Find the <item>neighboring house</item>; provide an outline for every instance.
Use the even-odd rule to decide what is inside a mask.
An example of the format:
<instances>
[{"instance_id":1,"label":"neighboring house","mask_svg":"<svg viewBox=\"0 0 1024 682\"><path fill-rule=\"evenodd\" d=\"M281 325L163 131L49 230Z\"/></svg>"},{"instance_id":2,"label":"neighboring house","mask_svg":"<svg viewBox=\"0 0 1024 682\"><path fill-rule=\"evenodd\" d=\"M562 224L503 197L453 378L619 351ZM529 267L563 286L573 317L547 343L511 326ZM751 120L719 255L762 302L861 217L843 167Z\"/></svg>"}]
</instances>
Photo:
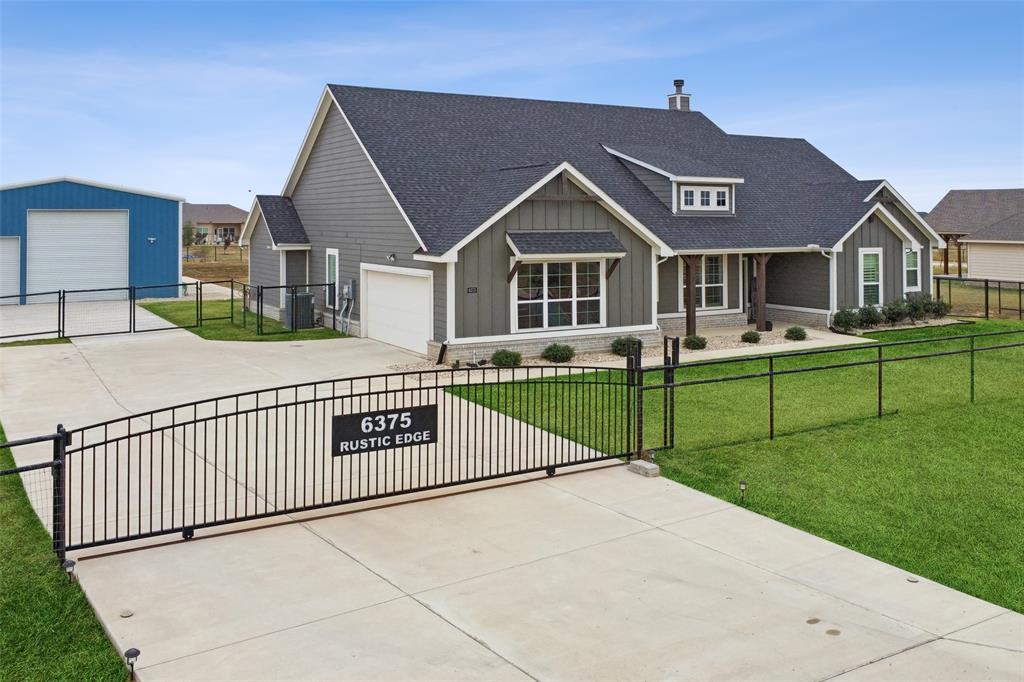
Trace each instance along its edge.
<instances>
[{"instance_id":1,"label":"neighboring house","mask_svg":"<svg viewBox=\"0 0 1024 682\"><path fill-rule=\"evenodd\" d=\"M943 253L943 273L949 274L949 251L952 246L957 247L958 275L963 276L962 242L966 242L968 237L973 237L976 231L1001 222L1024 212L1024 189L1012 189L950 190L927 216L928 223L947 241ZM976 276L968 254L968 276ZM976 254L982 249L975 249Z\"/></svg>"},{"instance_id":2,"label":"neighboring house","mask_svg":"<svg viewBox=\"0 0 1024 682\"><path fill-rule=\"evenodd\" d=\"M1024 280L1024 210L991 224L973 231L961 240L967 247L969 268L969 276L973 278L1020 282Z\"/></svg>"},{"instance_id":3,"label":"neighboring house","mask_svg":"<svg viewBox=\"0 0 1024 682\"><path fill-rule=\"evenodd\" d=\"M706 327L787 322L825 327L836 310L898 299L908 291L930 290L931 248L943 246L941 239L887 181L856 179L804 140L730 135L691 107L679 80L665 110L658 109L419 92L327 85L280 196L259 196L254 203L240 241L250 244L250 282L265 285L339 281L353 289L352 331L434 357L446 343L449 358L482 357L500 346L535 354L555 339L583 349L605 349L615 337L631 333L653 343L663 332L692 333ZM328 313L346 308L345 301L324 301L321 289L315 294Z\"/></svg>"},{"instance_id":4,"label":"neighboring house","mask_svg":"<svg viewBox=\"0 0 1024 682\"><path fill-rule=\"evenodd\" d=\"M211 244L236 243L240 237L242 227L248 215L247 211L229 204L200 204L184 203L183 208L183 219L185 226L190 224L194 227L195 243L200 244Z\"/></svg>"},{"instance_id":5,"label":"neighboring house","mask_svg":"<svg viewBox=\"0 0 1024 682\"><path fill-rule=\"evenodd\" d=\"M182 198L70 177L60 177L3 186L0 190L0 295L5 303L49 302L52 298L25 295L62 290L102 289L140 287L139 298L176 296L179 288L174 285L181 281ZM122 292L96 292L94 297L123 296ZM81 300L89 294L76 294L76 300Z\"/></svg>"}]
</instances>

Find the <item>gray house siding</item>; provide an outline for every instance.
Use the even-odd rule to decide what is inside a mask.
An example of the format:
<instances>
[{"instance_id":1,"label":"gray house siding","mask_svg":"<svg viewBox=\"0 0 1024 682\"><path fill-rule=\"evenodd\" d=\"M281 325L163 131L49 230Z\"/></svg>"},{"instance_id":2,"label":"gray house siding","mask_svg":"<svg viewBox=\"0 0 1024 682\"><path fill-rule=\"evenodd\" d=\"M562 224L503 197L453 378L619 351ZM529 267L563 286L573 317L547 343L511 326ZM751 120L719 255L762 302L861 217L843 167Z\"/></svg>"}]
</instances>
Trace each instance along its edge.
<instances>
[{"instance_id":1,"label":"gray house siding","mask_svg":"<svg viewBox=\"0 0 1024 682\"><path fill-rule=\"evenodd\" d=\"M359 321L360 263L366 263L433 270L434 274L434 312L435 340L443 341L445 326L445 284L444 269L411 258L419 244L339 111L333 105L327 114L291 198L312 244L309 267L310 282L322 284L325 280L326 248L337 248L339 252L339 279L354 279L357 287L352 321ZM389 254L394 254L395 262L388 262ZM323 291L317 291L318 299L322 299Z\"/></svg>"},{"instance_id":2,"label":"gray house siding","mask_svg":"<svg viewBox=\"0 0 1024 682\"><path fill-rule=\"evenodd\" d=\"M830 305L829 286L829 259L818 253L781 253L772 255L766 266L767 283L766 290L766 300L768 304L782 305L823 310L828 310Z\"/></svg>"},{"instance_id":3,"label":"gray house siding","mask_svg":"<svg viewBox=\"0 0 1024 682\"><path fill-rule=\"evenodd\" d=\"M622 162L652 193L668 207L672 209L672 184L669 178L638 165L624 160Z\"/></svg>"},{"instance_id":4,"label":"gray house siding","mask_svg":"<svg viewBox=\"0 0 1024 682\"><path fill-rule=\"evenodd\" d=\"M280 252L272 249L272 241L265 222L261 215L251 235L249 251L249 261L250 265L249 280L251 285L276 286L280 284Z\"/></svg>"},{"instance_id":5,"label":"gray house siding","mask_svg":"<svg viewBox=\"0 0 1024 682\"><path fill-rule=\"evenodd\" d=\"M609 230L615 234L627 252L614 273L603 282L607 293L607 327L651 324L652 266L650 245L594 201L551 201L527 199L460 250L455 272L456 338L510 334L511 330L511 285L507 280L512 255L505 239L508 230ZM534 196L585 196L584 191L561 175L541 188Z\"/></svg>"},{"instance_id":6,"label":"gray house siding","mask_svg":"<svg viewBox=\"0 0 1024 682\"><path fill-rule=\"evenodd\" d=\"M286 270L286 278L285 283L289 285L298 285L307 283L306 272L306 260L308 251L303 251L293 250L285 252Z\"/></svg>"},{"instance_id":7,"label":"gray house siding","mask_svg":"<svg viewBox=\"0 0 1024 682\"><path fill-rule=\"evenodd\" d=\"M671 314L683 311L683 302L679 300L679 278L681 270L681 263L679 257L672 257L659 265L658 276L659 293L658 314ZM741 262L739 254L728 254L726 258L726 276L727 304L729 309L737 309L741 307L743 299Z\"/></svg>"},{"instance_id":8,"label":"gray house siding","mask_svg":"<svg viewBox=\"0 0 1024 682\"><path fill-rule=\"evenodd\" d=\"M842 251L836 253L837 263L837 304L839 309L859 307L858 277L859 271L859 248L882 247L883 281L883 303L903 297L903 264L904 246L901 238L879 219L875 218L865 223L844 242Z\"/></svg>"}]
</instances>

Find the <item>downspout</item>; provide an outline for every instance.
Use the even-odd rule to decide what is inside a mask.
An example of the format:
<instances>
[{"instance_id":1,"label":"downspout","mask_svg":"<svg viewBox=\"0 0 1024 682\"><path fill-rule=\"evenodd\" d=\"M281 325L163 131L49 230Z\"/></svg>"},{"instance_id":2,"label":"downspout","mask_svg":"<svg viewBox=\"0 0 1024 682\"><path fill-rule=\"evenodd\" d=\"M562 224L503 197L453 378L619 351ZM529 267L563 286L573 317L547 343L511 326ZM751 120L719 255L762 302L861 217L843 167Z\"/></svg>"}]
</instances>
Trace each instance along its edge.
<instances>
[{"instance_id":1,"label":"downspout","mask_svg":"<svg viewBox=\"0 0 1024 682\"><path fill-rule=\"evenodd\" d=\"M835 252L825 249L821 249L820 253L829 260L829 312L827 324L831 326L832 318L837 311L837 289L838 285L836 268L838 263L835 259Z\"/></svg>"}]
</instances>

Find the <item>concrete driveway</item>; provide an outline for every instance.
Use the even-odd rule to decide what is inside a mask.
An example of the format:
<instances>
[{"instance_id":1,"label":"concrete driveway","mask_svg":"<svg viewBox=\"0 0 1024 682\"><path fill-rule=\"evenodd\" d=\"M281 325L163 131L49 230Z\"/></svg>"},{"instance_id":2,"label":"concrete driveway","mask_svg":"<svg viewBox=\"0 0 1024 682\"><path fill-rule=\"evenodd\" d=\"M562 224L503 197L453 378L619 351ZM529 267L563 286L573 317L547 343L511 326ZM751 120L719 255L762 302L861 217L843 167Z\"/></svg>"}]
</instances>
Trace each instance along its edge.
<instances>
[{"instance_id":1,"label":"concrete driveway","mask_svg":"<svg viewBox=\"0 0 1024 682\"><path fill-rule=\"evenodd\" d=\"M139 647L141 679L925 679L1024 679L1024 616L970 597L669 481L641 478L615 466L532 480L522 476L461 494L421 495L413 502L354 506L283 518L273 525L224 526L185 543L169 537L146 549L121 552L117 546L80 552L77 571L88 596L118 648ZM86 339L70 345L0 349L0 415L11 439L51 430L58 420L72 427L185 400L280 384L379 371L413 357L392 347L357 339L288 343L213 343L176 331L124 337Z\"/></svg>"}]
</instances>

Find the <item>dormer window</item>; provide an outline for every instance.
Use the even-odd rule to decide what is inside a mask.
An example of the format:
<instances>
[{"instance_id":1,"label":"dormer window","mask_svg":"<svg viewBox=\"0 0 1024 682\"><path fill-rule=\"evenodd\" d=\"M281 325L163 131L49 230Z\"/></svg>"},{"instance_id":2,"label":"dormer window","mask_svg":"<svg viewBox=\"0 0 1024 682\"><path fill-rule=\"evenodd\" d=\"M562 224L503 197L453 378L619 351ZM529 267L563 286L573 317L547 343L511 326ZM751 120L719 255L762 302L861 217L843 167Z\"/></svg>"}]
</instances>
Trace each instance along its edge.
<instances>
[{"instance_id":1,"label":"dormer window","mask_svg":"<svg viewBox=\"0 0 1024 682\"><path fill-rule=\"evenodd\" d=\"M679 200L678 205L680 211L721 211L726 212L731 210L731 188L726 186L701 186L679 185Z\"/></svg>"}]
</instances>

